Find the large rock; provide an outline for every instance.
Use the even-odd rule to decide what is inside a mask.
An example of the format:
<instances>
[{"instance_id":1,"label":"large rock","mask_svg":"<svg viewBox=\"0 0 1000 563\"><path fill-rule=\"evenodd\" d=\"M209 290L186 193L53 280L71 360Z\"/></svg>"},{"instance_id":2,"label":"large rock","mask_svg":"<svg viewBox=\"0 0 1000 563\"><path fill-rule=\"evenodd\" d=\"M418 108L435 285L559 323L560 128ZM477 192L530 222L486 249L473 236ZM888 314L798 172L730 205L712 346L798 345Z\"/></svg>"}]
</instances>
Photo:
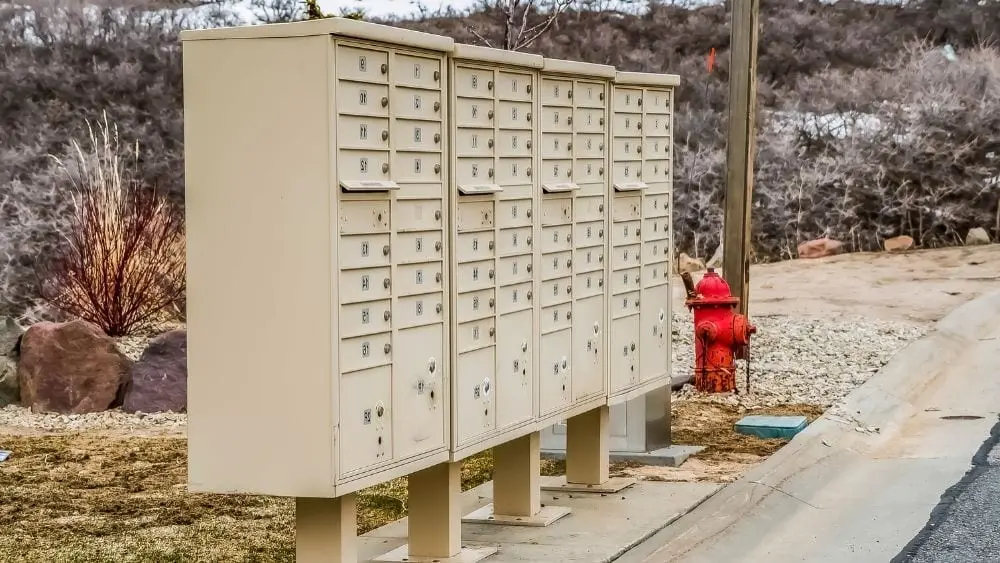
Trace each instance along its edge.
<instances>
[{"instance_id":1,"label":"large rock","mask_svg":"<svg viewBox=\"0 0 1000 563\"><path fill-rule=\"evenodd\" d=\"M124 397L123 411L131 412L163 412L167 411L186 412L187 387L187 363L186 330L175 330L160 335L151 341L139 360L132 366L130 381Z\"/></svg>"},{"instance_id":2,"label":"large rock","mask_svg":"<svg viewBox=\"0 0 1000 563\"><path fill-rule=\"evenodd\" d=\"M990 244L991 240L987 231L980 227L969 229L965 242L966 245L981 245Z\"/></svg>"},{"instance_id":3,"label":"large rock","mask_svg":"<svg viewBox=\"0 0 1000 563\"><path fill-rule=\"evenodd\" d=\"M114 406L127 379L131 361L118 350L113 339L92 323L78 320L65 323L42 322L31 326L22 337L18 370L21 403L36 412L53 412L67 414L99 412Z\"/></svg>"},{"instance_id":4,"label":"large rock","mask_svg":"<svg viewBox=\"0 0 1000 563\"><path fill-rule=\"evenodd\" d=\"M24 331L16 321L9 317L0 317L0 356L8 356L14 353L16 347Z\"/></svg>"},{"instance_id":5,"label":"large rock","mask_svg":"<svg viewBox=\"0 0 1000 563\"><path fill-rule=\"evenodd\" d=\"M6 356L0 355L0 409L11 404L19 403L20 397L17 373L17 363L15 358Z\"/></svg>"},{"instance_id":6,"label":"large rock","mask_svg":"<svg viewBox=\"0 0 1000 563\"><path fill-rule=\"evenodd\" d=\"M704 270L706 265L699 259L690 257L685 253L680 253L678 256L678 263L677 268L679 274L688 273L692 273Z\"/></svg>"},{"instance_id":7,"label":"large rock","mask_svg":"<svg viewBox=\"0 0 1000 563\"><path fill-rule=\"evenodd\" d=\"M844 251L842 242L825 237L824 238L803 242L798 245L797 250L798 257L802 259L809 259L820 258L840 254Z\"/></svg>"},{"instance_id":8,"label":"large rock","mask_svg":"<svg viewBox=\"0 0 1000 563\"><path fill-rule=\"evenodd\" d=\"M883 244L886 252L897 252L909 250L913 247L915 241L911 236L905 235L885 239Z\"/></svg>"}]
</instances>

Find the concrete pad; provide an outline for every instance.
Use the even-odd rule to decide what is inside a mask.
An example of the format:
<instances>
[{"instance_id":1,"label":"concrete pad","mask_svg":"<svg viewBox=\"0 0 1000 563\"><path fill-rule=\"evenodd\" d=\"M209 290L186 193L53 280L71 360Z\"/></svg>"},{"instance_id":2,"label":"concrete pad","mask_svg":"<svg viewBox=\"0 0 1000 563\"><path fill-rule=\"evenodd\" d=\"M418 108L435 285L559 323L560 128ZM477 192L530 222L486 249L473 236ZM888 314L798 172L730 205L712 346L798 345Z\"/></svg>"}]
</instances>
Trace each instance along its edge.
<instances>
[{"instance_id":1,"label":"concrete pad","mask_svg":"<svg viewBox=\"0 0 1000 563\"><path fill-rule=\"evenodd\" d=\"M691 456L705 448L701 446L675 445L647 452L610 451L609 458L612 463L635 462L644 465L679 467ZM565 460L565 450L542 450L541 455L542 459Z\"/></svg>"},{"instance_id":2,"label":"concrete pad","mask_svg":"<svg viewBox=\"0 0 1000 563\"><path fill-rule=\"evenodd\" d=\"M676 483L641 481L616 494L604 495L542 492L542 503L546 506L565 506L573 511L548 527L506 526L462 523L463 547L469 549L500 547L497 553L483 560L487 563L541 562L604 563L614 560L701 503L720 489L721 485L712 483ZM406 544L407 522L405 518L359 537L359 561L371 561L380 556L384 557ZM488 505L492 502L492 481L463 493L461 501L463 514Z\"/></svg>"},{"instance_id":3,"label":"concrete pad","mask_svg":"<svg viewBox=\"0 0 1000 563\"><path fill-rule=\"evenodd\" d=\"M460 551L458 555L451 557L433 557L413 556L409 555L408 546L404 545L372 560L373 562L382 563L477 563L498 552L499 547L483 547L473 548L465 547Z\"/></svg>"},{"instance_id":4,"label":"concrete pad","mask_svg":"<svg viewBox=\"0 0 1000 563\"><path fill-rule=\"evenodd\" d=\"M461 519L463 523L494 525L545 527L570 514L571 509L561 506L546 505L541 507L538 513L531 516L518 516L495 514L494 505L491 503L468 514Z\"/></svg>"},{"instance_id":5,"label":"concrete pad","mask_svg":"<svg viewBox=\"0 0 1000 563\"><path fill-rule=\"evenodd\" d=\"M568 483L565 476L556 477L550 476L541 476L541 490L546 491L589 493L616 493L634 484L638 481L636 478L626 477L613 477L601 484L596 485L573 483Z\"/></svg>"}]
</instances>

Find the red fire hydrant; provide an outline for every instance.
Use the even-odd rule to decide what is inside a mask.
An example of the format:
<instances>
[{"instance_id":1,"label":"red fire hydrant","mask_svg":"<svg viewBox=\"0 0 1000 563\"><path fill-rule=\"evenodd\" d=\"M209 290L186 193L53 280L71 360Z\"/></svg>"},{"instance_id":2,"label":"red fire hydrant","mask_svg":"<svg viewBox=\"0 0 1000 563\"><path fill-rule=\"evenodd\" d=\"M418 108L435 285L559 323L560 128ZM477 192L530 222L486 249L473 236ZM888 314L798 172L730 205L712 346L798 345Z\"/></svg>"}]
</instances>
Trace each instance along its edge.
<instances>
[{"instance_id":1,"label":"red fire hydrant","mask_svg":"<svg viewBox=\"0 0 1000 563\"><path fill-rule=\"evenodd\" d=\"M695 367L694 378L695 386L700 392L713 393L733 392L736 388L735 369L735 357L738 349L749 344L750 338L756 331L756 327L750 323L748 318L733 311L739 302L739 298L732 296L729 284L710 267L697 285L692 287L690 275L685 274L683 278L687 291L686 305L693 311L695 336Z\"/></svg>"}]
</instances>

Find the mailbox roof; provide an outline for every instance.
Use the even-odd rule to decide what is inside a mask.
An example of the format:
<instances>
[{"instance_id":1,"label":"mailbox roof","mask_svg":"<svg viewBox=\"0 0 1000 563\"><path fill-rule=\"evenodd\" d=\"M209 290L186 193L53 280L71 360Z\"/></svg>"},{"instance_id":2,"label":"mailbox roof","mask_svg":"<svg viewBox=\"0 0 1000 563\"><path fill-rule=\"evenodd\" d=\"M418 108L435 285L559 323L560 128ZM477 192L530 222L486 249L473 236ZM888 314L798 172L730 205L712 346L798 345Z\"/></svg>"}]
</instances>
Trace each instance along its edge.
<instances>
[{"instance_id":1,"label":"mailbox roof","mask_svg":"<svg viewBox=\"0 0 1000 563\"><path fill-rule=\"evenodd\" d=\"M543 57L539 55L466 44L454 44L453 58L464 59L517 66L521 66L539 69L543 67Z\"/></svg>"},{"instance_id":2,"label":"mailbox roof","mask_svg":"<svg viewBox=\"0 0 1000 563\"><path fill-rule=\"evenodd\" d=\"M620 71L616 73L615 82L619 84L624 84L642 86L678 86L680 82L680 75L670 74L632 72L624 72Z\"/></svg>"},{"instance_id":3,"label":"mailbox roof","mask_svg":"<svg viewBox=\"0 0 1000 563\"><path fill-rule=\"evenodd\" d=\"M557 59L545 58L543 69L548 72L606 78L614 78L616 70L613 66L575 61L570 61Z\"/></svg>"}]
</instances>

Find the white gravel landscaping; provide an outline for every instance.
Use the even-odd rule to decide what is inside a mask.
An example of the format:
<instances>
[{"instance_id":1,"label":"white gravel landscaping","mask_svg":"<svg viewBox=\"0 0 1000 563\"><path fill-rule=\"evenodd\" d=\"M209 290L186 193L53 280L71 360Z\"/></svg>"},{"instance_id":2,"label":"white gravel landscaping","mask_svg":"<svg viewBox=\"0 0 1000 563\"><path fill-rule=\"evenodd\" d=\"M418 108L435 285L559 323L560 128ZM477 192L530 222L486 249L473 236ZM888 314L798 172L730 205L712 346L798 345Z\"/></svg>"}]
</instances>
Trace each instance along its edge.
<instances>
[{"instance_id":1,"label":"white gravel landscaping","mask_svg":"<svg viewBox=\"0 0 1000 563\"><path fill-rule=\"evenodd\" d=\"M796 403L828 407L835 404L864 382L901 349L924 334L925 328L904 323L833 317L754 317L753 322L759 327L751 347L751 394L746 394L745 371L737 376L738 395L701 395L690 384L673 394L674 400L695 400L740 405L748 408ZM0 427L26 428L43 431L118 430L131 431L184 432L187 415L178 413L128 414L118 410L81 415L34 414L22 407L9 406L0 410ZM685 310L674 314L674 352L672 366L674 378L691 375L693 368L694 347L692 342L693 328L691 313ZM138 357L145 343L136 339L119 343L129 356Z\"/></svg>"}]
</instances>

